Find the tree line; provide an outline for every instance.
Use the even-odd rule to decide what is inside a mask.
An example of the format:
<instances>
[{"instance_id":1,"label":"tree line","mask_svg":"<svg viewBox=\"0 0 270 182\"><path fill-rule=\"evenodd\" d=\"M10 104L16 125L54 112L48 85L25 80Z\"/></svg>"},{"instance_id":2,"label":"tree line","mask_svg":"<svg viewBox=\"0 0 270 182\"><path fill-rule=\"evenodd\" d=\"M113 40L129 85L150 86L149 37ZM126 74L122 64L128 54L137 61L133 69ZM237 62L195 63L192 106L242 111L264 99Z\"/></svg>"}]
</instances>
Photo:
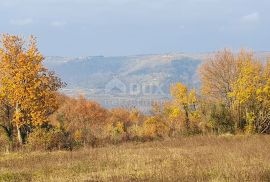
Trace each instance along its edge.
<instances>
[{"instance_id":1,"label":"tree line","mask_svg":"<svg viewBox=\"0 0 270 182\"><path fill-rule=\"evenodd\" d=\"M130 141L145 141L173 137L193 135L198 134L202 135L213 134L270 134L270 61L258 60L251 51L243 50L235 53L228 49L217 52L202 64L198 71L201 79L201 88L196 90L189 88L180 82L172 84L170 88L172 99L161 104L154 104L151 113L146 115L135 109L118 108L112 109L106 109L94 101L90 101L81 96L73 98L61 94L57 91L66 85L55 74L43 66L44 56L39 52L34 36L26 40L19 36L5 34L1 36L0 59L0 150L19 150L23 149L38 150L71 149L87 146L93 146Z\"/></svg>"}]
</instances>

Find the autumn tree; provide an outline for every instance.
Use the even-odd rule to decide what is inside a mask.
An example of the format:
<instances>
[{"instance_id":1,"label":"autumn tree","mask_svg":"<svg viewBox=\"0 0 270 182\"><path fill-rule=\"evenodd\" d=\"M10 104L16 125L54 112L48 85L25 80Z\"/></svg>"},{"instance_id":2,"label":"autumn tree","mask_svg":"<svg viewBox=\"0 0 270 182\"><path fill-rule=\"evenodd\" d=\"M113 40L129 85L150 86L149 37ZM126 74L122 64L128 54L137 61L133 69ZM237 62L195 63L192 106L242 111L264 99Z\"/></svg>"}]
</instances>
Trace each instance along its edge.
<instances>
[{"instance_id":1,"label":"autumn tree","mask_svg":"<svg viewBox=\"0 0 270 182\"><path fill-rule=\"evenodd\" d=\"M170 133L170 129L167 124L162 118L155 116L151 116L146 119L143 124L143 133L145 137L148 137L152 138L159 137L157 138L163 137L169 134Z\"/></svg>"},{"instance_id":2,"label":"autumn tree","mask_svg":"<svg viewBox=\"0 0 270 182\"><path fill-rule=\"evenodd\" d=\"M77 98L69 98L65 96L59 95L58 99L62 100L58 110L50 117L50 119L54 126L55 126L62 130L69 132L78 144L86 145L89 144L93 144L94 140L98 134L102 133L101 131L105 124L108 117L108 111L99 104L95 102L87 100L84 96L80 96Z\"/></svg>"},{"instance_id":3,"label":"autumn tree","mask_svg":"<svg viewBox=\"0 0 270 182\"><path fill-rule=\"evenodd\" d=\"M224 50L218 52L213 56L208 59L200 68L199 71L201 79L202 89L202 93L208 97L213 102L221 102L227 105L228 107L231 103L231 99L232 98L228 97L228 93L232 91L232 84L235 80L237 78L238 72L238 63L239 61L235 56L232 51L228 49L224 49Z\"/></svg>"},{"instance_id":4,"label":"autumn tree","mask_svg":"<svg viewBox=\"0 0 270 182\"><path fill-rule=\"evenodd\" d=\"M240 109L239 115L243 120L239 123L239 127L243 128L248 133L261 133L268 132L270 128L270 108L269 102L270 96L269 98L270 93L269 86L269 63L265 66L260 62L253 58L249 58L245 57L247 58L241 64L239 75L237 79L233 85L233 91L229 93L229 96L233 98L234 102L233 105Z\"/></svg>"},{"instance_id":5,"label":"autumn tree","mask_svg":"<svg viewBox=\"0 0 270 182\"><path fill-rule=\"evenodd\" d=\"M252 118L257 107L260 105L257 101L257 89L259 89L262 80L261 74L262 70L262 66L261 63L254 61L252 57L245 57L247 56L241 58L242 61L240 66L239 67L239 74L235 81L232 85L232 91L227 95L230 96L233 100L233 109L235 110L239 110L237 113L240 118L238 121L237 126L239 128L243 128L246 122L251 122L247 125L252 127L253 118ZM242 118L246 118L243 122ZM250 128L249 130L254 130Z\"/></svg>"},{"instance_id":6,"label":"autumn tree","mask_svg":"<svg viewBox=\"0 0 270 182\"><path fill-rule=\"evenodd\" d=\"M152 107L151 112L152 117L154 117L156 121L163 122L161 123L156 122L156 123L161 125L166 126L166 127L168 131L168 136L170 137L175 136L175 134L182 129L185 128L185 124L183 127L183 123L182 121L184 120L183 115L181 109L174 101L170 100L169 101L165 101L160 103L158 102L153 103Z\"/></svg>"},{"instance_id":7,"label":"autumn tree","mask_svg":"<svg viewBox=\"0 0 270 182\"><path fill-rule=\"evenodd\" d=\"M262 133L270 133L270 61L269 59L263 71L262 76L263 82L263 86L257 91L258 95L257 99L258 99L261 104L262 109L261 110L259 117L259 124L256 125L259 125L259 132Z\"/></svg>"},{"instance_id":8,"label":"autumn tree","mask_svg":"<svg viewBox=\"0 0 270 182\"><path fill-rule=\"evenodd\" d=\"M31 36L28 42L24 41L22 37L5 34L2 37L0 51L0 101L2 105L9 107L10 113L9 119L10 119L13 126L16 126L17 130L18 141L22 144L26 136L31 130L34 127L38 127L48 123L48 116L56 110L58 105L55 98L55 92L64 85L54 73L47 70L43 65L44 58L38 50L37 47L35 38Z\"/></svg>"},{"instance_id":9,"label":"autumn tree","mask_svg":"<svg viewBox=\"0 0 270 182\"><path fill-rule=\"evenodd\" d=\"M124 132L127 132L127 128L131 125L133 121L131 117L131 112L128 111L128 110L121 108L115 108L110 111L110 115L108 119L108 122L113 124L114 125L118 124L116 123L121 123L123 124L123 128Z\"/></svg>"},{"instance_id":10,"label":"autumn tree","mask_svg":"<svg viewBox=\"0 0 270 182\"><path fill-rule=\"evenodd\" d=\"M138 110L134 109L116 108L110 110L109 115L107 119L108 127L108 132L111 133L111 138L116 137L114 136L115 134L117 138L117 135L122 136L122 139L128 140L131 139L131 134L129 129L134 125L138 125L143 119L143 117L141 113Z\"/></svg>"},{"instance_id":11,"label":"autumn tree","mask_svg":"<svg viewBox=\"0 0 270 182\"><path fill-rule=\"evenodd\" d=\"M206 100L210 101L211 108L219 107L220 104L226 108L210 110L212 111L221 113L212 113L213 118L218 118L224 114L224 111L228 111L228 115L232 116L236 130L244 131L248 133L264 133L270 130L269 93L269 78L270 74L269 67L270 69L269 62L266 66L260 61L256 59L252 52L243 50L234 54L230 50L226 50L219 52L212 58L201 66L200 71L202 86L202 93L205 99Z\"/></svg>"},{"instance_id":12,"label":"autumn tree","mask_svg":"<svg viewBox=\"0 0 270 182\"><path fill-rule=\"evenodd\" d=\"M193 89L189 91L187 87L181 83L177 83L173 85L172 85L170 89L171 94L173 98L173 101L176 107L181 110L184 114L185 122L185 126L188 131L190 128L190 117L195 114L196 108L197 99L196 94L194 89ZM177 111L176 109L175 112Z\"/></svg>"}]
</instances>

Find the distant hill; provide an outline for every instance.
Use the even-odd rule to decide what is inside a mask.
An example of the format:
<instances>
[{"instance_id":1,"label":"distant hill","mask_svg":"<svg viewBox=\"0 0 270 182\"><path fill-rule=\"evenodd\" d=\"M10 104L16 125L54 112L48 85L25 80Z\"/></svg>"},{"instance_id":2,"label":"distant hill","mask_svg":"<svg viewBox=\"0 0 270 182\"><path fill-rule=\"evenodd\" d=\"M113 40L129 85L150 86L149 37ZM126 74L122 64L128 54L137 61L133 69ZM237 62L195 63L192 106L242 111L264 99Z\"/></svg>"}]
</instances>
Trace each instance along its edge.
<instances>
[{"instance_id":1,"label":"distant hill","mask_svg":"<svg viewBox=\"0 0 270 182\"><path fill-rule=\"evenodd\" d=\"M148 112L153 102L161 102L169 98L169 90L170 84L181 81L191 87L200 87L199 79L196 71L203 61L213 54L209 53L196 54L174 53L174 54L154 55L122 56L124 57L105 57L101 56L72 58L68 57L47 57L44 64L50 69L54 71L67 83L67 87L61 91L68 95L75 96L81 93L90 99L95 100L104 106L109 108L116 107L135 107ZM260 53L256 53L256 56L264 60L270 55L267 51Z\"/></svg>"}]
</instances>

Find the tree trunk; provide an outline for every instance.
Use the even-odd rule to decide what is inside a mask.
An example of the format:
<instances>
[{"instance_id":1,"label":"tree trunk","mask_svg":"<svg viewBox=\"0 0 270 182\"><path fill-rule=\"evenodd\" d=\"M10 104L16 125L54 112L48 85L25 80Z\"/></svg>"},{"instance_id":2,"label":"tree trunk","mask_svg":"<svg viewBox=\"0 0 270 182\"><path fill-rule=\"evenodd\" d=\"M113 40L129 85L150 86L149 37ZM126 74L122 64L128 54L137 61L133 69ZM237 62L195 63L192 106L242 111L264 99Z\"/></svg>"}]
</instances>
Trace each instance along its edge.
<instances>
[{"instance_id":1,"label":"tree trunk","mask_svg":"<svg viewBox=\"0 0 270 182\"><path fill-rule=\"evenodd\" d=\"M21 130L18 124L16 125L17 129L17 135L20 146L21 144L22 146L23 142Z\"/></svg>"},{"instance_id":2,"label":"tree trunk","mask_svg":"<svg viewBox=\"0 0 270 182\"><path fill-rule=\"evenodd\" d=\"M22 135L20 125L19 127L18 121L16 121L17 123L16 122L17 133L17 137L20 145L24 144L23 143ZM15 111L16 115L20 112L19 105L17 102L16 105Z\"/></svg>"},{"instance_id":3,"label":"tree trunk","mask_svg":"<svg viewBox=\"0 0 270 182\"><path fill-rule=\"evenodd\" d=\"M189 130L190 129L190 125L189 114L187 109L185 109L185 113L186 117L185 119L186 129Z\"/></svg>"}]
</instances>

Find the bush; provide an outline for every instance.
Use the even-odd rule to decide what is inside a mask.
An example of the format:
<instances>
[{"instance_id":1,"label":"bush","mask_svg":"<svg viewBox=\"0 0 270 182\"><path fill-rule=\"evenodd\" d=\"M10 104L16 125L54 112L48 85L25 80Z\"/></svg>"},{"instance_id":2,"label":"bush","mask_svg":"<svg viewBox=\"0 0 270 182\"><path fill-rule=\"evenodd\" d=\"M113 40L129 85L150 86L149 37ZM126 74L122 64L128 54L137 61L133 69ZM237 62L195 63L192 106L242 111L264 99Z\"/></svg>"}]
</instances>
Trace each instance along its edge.
<instances>
[{"instance_id":1,"label":"bush","mask_svg":"<svg viewBox=\"0 0 270 182\"><path fill-rule=\"evenodd\" d=\"M145 137L156 138L165 137L163 136L168 136L169 131L169 127L161 120L156 117L150 117L144 122L143 127L143 132Z\"/></svg>"},{"instance_id":2,"label":"bush","mask_svg":"<svg viewBox=\"0 0 270 182\"><path fill-rule=\"evenodd\" d=\"M0 152L9 152L13 150L14 146L14 144L12 138L9 137L6 132L1 129L3 128L0 128Z\"/></svg>"},{"instance_id":3,"label":"bush","mask_svg":"<svg viewBox=\"0 0 270 182\"><path fill-rule=\"evenodd\" d=\"M3 135L1 128L0 131L0 152L9 152L11 147L12 143L8 137L4 134Z\"/></svg>"},{"instance_id":4,"label":"bush","mask_svg":"<svg viewBox=\"0 0 270 182\"><path fill-rule=\"evenodd\" d=\"M72 141L67 133L57 129L35 128L34 131L29 134L27 141L27 148L33 150L43 150L41 151L48 150L53 150L68 149L72 149L73 145L74 142Z\"/></svg>"},{"instance_id":5,"label":"bush","mask_svg":"<svg viewBox=\"0 0 270 182\"><path fill-rule=\"evenodd\" d=\"M139 124L135 124L128 128L129 138L130 140L137 141L143 141L144 139L144 134L143 127L138 125Z\"/></svg>"},{"instance_id":6,"label":"bush","mask_svg":"<svg viewBox=\"0 0 270 182\"><path fill-rule=\"evenodd\" d=\"M217 104L219 105L212 105L211 110L210 108L209 124L213 132L217 134L229 133L233 133L234 131L234 120L229 110L222 104Z\"/></svg>"},{"instance_id":7,"label":"bush","mask_svg":"<svg viewBox=\"0 0 270 182\"><path fill-rule=\"evenodd\" d=\"M82 128L77 130L73 133L72 132L72 137L74 140L75 144L77 147L82 146L89 146L89 145L93 147L94 146L96 146L98 142L98 138L94 135L90 129Z\"/></svg>"},{"instance_id":8,"label":"bush","mask_svg":"<svg viewBox=\"0 0 270 182\"><path fill-rule=\"evenodd\" d=\"M110 141L114 143L118 143L124 141L128 140L127 139L127 134L124 130L124 123L120 122L115 122L117 123L110 123L108 124L106 129L105 134Z\"/></svg>"}]
</instances>

